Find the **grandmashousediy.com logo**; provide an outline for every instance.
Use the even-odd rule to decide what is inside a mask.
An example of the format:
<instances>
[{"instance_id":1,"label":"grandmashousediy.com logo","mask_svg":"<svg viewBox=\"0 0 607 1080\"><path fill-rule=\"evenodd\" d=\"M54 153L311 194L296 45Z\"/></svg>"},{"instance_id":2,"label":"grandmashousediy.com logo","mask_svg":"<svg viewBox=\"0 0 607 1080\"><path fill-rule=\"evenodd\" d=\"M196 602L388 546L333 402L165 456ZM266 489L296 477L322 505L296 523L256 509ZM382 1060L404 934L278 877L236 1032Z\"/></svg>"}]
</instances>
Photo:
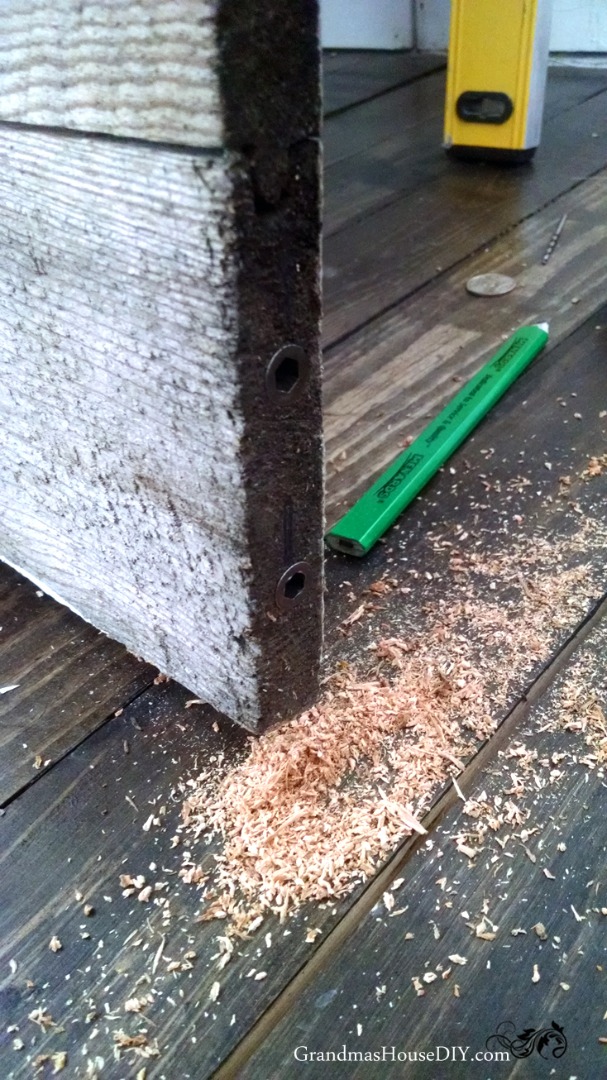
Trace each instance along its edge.
<instances>
[{"instance_id":1,"label":"grandmashousediy.com logo","mask_svg":"<svg viewBox=\"0 0 607 1080\"><path fill-rule=\"evenodd\" d=\"M512 1057L520 1059L529 1057L535 1052L546 1059L550 1057L561 1058L567 1050L567 1041L563 1027L553 1020L550 1026L541 1028L527 1028L518 1033L514 1024L509 1021L502 1022L498 1027L495 1033L486 1040L486 1047L490 1050L499 1046L508 1052Z\"/></svg>"},{"instance_id":2,"label":"grandmashousediy.com logo","mask_svg":"<svg viewBox=\"0 0 607 1080\"><path fill-rule=\"evenodd\" d=\"M295 1060L302 1063L318 1063L341 1062L360 1063L369 1062L382 1063L387 1067L394 1063L440 1063L444 1064L479 1063L506 1063L514 1059L528 1058L535 1053L546 1060L562 1058L567 1049L567 1041L563 1027L553 1020L549 1026L536 1028L528 1027L518 1032L516 1025L509 1020L499 1024L495 1032L487 1038L484 1049L476 1049L470 1046L454 1045L438 1045L416 1049L383 1045L379 1047L354 1049L345 1043L338 1049L313 1049L303 1044L294 1048L293 1055Z\"/></svg>"}]
</instances>

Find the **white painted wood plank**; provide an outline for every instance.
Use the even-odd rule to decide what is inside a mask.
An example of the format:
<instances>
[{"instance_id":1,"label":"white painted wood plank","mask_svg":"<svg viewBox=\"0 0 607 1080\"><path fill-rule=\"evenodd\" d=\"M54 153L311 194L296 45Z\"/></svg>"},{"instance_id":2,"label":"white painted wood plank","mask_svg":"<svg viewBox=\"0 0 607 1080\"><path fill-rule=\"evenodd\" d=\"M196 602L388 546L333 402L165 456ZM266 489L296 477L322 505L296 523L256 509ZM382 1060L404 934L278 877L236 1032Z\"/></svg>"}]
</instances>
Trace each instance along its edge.
<instances>
[{"instance_id":1,"label":"white painted wood plank","mask_svg":"<svg viewBox=\"0 0 607 1080\"><path fill-rule=\"evenodd\" d=\"M447 50L449 41L450 7L450 0L414 0L415 8L415 47L421 50L434 51Z\"/></svg>"},{"instance_id":2,"label":"white painted wood plank","mask_svg":"<svg viewBox=\"0 0 607 1080\"><path fill-rule=\"evenodd\" d=\"M347 5L339 0L321 0L321 39L323 48L348 49L397 50L413 47L413 37L412 0L351 0Z\"/></svg>"},{"instance_id":3,"label":"white painted wood plank","mask_svg":"<svg viewBox=\"0 0 607 1080\"><path fill-rule=\"evenodd\" d=\"M603 53L607 52L607 4L602 0L553 0L553 11L551 41L550 46L553 51L568 53L568 52Z\"/></svg>"}]
</instances>

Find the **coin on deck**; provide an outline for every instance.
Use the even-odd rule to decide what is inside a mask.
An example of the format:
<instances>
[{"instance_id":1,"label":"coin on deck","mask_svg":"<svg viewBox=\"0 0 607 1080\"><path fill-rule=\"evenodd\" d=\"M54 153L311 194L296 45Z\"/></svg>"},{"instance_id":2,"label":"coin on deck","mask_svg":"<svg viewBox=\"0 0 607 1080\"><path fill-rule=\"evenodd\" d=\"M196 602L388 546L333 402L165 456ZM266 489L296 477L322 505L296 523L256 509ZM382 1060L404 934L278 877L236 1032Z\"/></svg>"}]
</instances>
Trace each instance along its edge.
<instances>
[{"instance_id":1,"label":"coin on deck","mask_svg":"<svg viewBox=\"0 0 607 1080\"><path fill-rule=\"evenodd\" d=\"M469 279L466 284L467 291L475 295L482 296L497 296L504 295L512 291L516 285L516 281L509 276L497 273L487 273L474 276Z\"/></svg>"}]
</instances>

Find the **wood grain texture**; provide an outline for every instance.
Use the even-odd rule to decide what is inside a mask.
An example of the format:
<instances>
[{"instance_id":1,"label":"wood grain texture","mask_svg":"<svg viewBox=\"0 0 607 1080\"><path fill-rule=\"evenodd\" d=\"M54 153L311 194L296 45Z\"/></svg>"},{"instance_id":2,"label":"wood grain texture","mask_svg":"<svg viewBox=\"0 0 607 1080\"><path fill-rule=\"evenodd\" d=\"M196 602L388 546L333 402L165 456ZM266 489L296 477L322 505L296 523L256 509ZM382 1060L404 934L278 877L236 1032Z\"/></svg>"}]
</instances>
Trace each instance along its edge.
<instances>
[{"instance_id":1,"label":"wood grain texture","mask_svg":"<svg viewBox=\"0 0 607 1080\"><path fill-rule=\"evenodd\" d=\"M602 303L607 285L603 261L601 219L606 174L602 172L502 237L487 250L469 257L457 267L413 295L380 320L372 322L325 355L328 519L334 521L400 451L405 438L417 435L464 381L480 368L502 341L502 335L523 324L549 320L552 348ZM512 275L519 285L513 292L497 300L472 297L466 292L465 283L472 274L495 271ZM541 267L541 258L554 224L566 209L570 217L550 263Z\"/></svg>"},{"instance_id":2,"label":"wood grain texture","mask_svg":"<svg viewBox=\"0 0 607 1080\"><path fill-rule=\"evenodd\" d=\"M401 885L394 893L395 907L405 912L392 919L380 903L362 919L345 945L327 961L312 985L295 1001L260 1050L238 1074L244 1080L278 1080L287 1074L322 1080L333 1066L313 1059L298 1063L292 1054L296 1045L314 1051L363 1050L434 1051L437 1046L469 1047L468 1065L444 1063L445 1074L468 1075L478 1067L471 1059L505 1020L513 1024L515 1032L548 1028L554 1019L566 1031L565 1075L604 1077L605 1057L604 975L607 953L602 911L607 903L607 885L601 872L607 852L604 773L579 762L587 752L582 738L565 731L546 731L550 724L558 726L560 711L558 695L574 663L582 662L588 671L579 706L593 698L604 710L607 628L603 619L489 767L468 784L461 779L466 798L494 805L522 774L512 750L514 741L537 756L533 774L524 776L525 794L511 795L530 835L524 837L516 824L488 834L473 862L458 853L452 837L473 831L477 823L458 801L398 874ZM528 1055L490 1066L503 1078L540 1077L560 1067L550 1042L542 1057L532 1044ZM377 1067L351 1057L342 1068L356 1080L386 1073L394 1067L390 1059ZM437 1062L418 1056L403 1067L418 1080L436 1080ZM494 940L474 935L486 912L491 922L483 925ZM425 995L417 997L413 978L419 979ZM437 975L436 981L420 981L429 971ZM546 929L543 940L533 928L540 924ZM453 956L465 957L463 965L449 959Z\"/></svg>"},{"instance_id":3,"label":"wood grain texture","mask_svg":"<svg viewBox=\"0 0 607 1080\"><path fill-rule=\"evenodd\" d=\"M0 1070L8 1079L31 1075L31 1060L39 1053L66 1049L74 1077L87 1077L88 1061L99 1055L113 1064L113 1033L120 1028L133 1032L145 1025L160 1045L160 1058L147 1062L150 1080L164 1076L206 1080L319 948L326 935L355 903L358 893L331 907L312 907L282 925L269 916L253 937L238 940L233 960L220 971L217 940L226 924L195 921L200 909L196 889L175 883L183 849L170 847L182 791L177 785L214 758L218 772L237 761L246 743L246 733L219 718L215 730L209 710L185 710L186 694L177 686L153 687L51 770L9 807L0 824L3 840L0 862L0 1010ZM591 324L528 372L526 392L528 408L511 408L505 399L487 421L483 440L469 445L455 464L467 480L457 493L449 479L439 478L428 498L413 505L403 536L402 560L381 544L366 560L330 559L329 586L331 664L364 655L368 642L390 632L423 634L425 604L435 605L446 596L447 572L428 537L428 521L440 532L458 525L479 534L479 471L493 482L483 540L489 552L510 541L499 519L521 511L521 533L531 538L537 528L551 532L558 522L565 531L577 516L567 505L535 496L538 489L546 497L562 468L573 474L572 500L591 498L591 487L576 479L590 454L604 449L591 422L580 426L574 452L564 410L552 407L555 398L569 392L572 366L576 369L577 408L586 415L604 396L607 378L602 343ZM369 617L354 624L348 640L337 629L352 607L351 588L358 596L384 573L399 574L414 570L425 583L408 600L397 590L379 601ZM156 899L168 898L172 914L169 925L163 925L162 906L120 897L118 874L140 872L170 884ZM527 447L530 484L516 503L505 501L503 492L522 447ZM123 1011L126 999L151 987L156 994L145 1019ZM577 623L573 614L528 677L534 678ZM26 1016L37 1007L46 1007L62 1030L40 1031ZM197 954L191 969L171 974L167 964L189 948ZM212 843L191 848L204 870L211 868L216 847ZM513 679L509 700L494 718L499 720L528 687ZM26 1044L25 1052L13 1050L7 1027L15 1022ZM593 481L592 493L600 508L607 489L607 474ZM95 916L84 920L76 891L95 907ZM558 454L552 474L543 469L545 447ZM144 832L141 826L156 811L164 824ZM604 576L604 556L599 544L590 557ZM64 948L54 955L47 944L56 932ZM323 930L315 943L305 941L310 924ZM268 972L261 982L244 978L252 968ZM215 980L222 986L216 1004L208 996ZM486 441L495 449L490 463L480 452ZM151 969L165 935L163 959ZM87 1024L86 1017L93 1008L99 1016ZM264 938L271 931L271 949Z\"/></svg>"},{"instance_id":4,"label":"wood grain texture","mask_svg":"<svg viewBox=\"0 0 607 1080\"><path fill-rule=\"evenodd\" d=\"M3 558L90 621L246 725L281 715L313 691L321 634L320 563L322 499L317 337L318 184L316 143L305 141L289 151L286 171L277 190L266 190L248 159L228 153L212 157L88 138L69 139L33 131L5 131L0 132L3 204L0 303L2 454L0 549ZM304 349L310 376L297 381L301 396L268 392L264 373L275 350L293 340ZM302 558L311 564L302 601L281 617L274 596L282 571Z\"/></svg>"},{"instance_id":5,"label":"wood grain texture","mask_svg":"<svg viewBox=\"0 0 607 1080\"><path fill-rule=\"evenodd\" d=\"M0 120L205 147L234 146L257 141L286 144L315 131L310 104L317 97L318 69L315 2L311 0L268 6L252 0L172 0L171 4L148 0L135 4L127 0L57 0L50 19L44 0L16 0L3 9L3 51L0 60ZM241 79L248 91L243 97Z\"/></svg>"},{"instance_id":6,"label":"wood grain texture","mask_svg":"<svg viewBox=\"0 0 607 1080\"><path fill-rule=\"evenodd\" d=\"M396 139L382 144L369 156L358 172L353 164L351 184L334 177L343 199L336 202L336 220L343 226L332 234L330 217L324 247L325 308L322 335L326 348L374 317L484 245L492 241L603 166L607 157L607 138L601 123L607 97L604 93L593 96L565 114L558 114L545 123L541 145L533 168L511 169L445 161L439 142L428 139L428 130L421 129L419 166L405 128L400 149Z\"/></svg>"},{"instance_id":7,"label":"wood grain texture","mask_svg":"<svg viewBox=\"0 0 607 1080\"><path fill-rule=\"evenodd\" d=\"M431 188L453 174L452 164L442 152L445 76L438 72L326 121L324 126L325 182L324 220L326 237L358 222L367 214L375 214L391 202L398 201L404 216L411 211L407 201L415 202L424 188ZM572 69L557 69L549 73L544 120L546 124L559 115L569 139L577 139L575 110L592 97L607 90L606 72L581 69L578 78ZM480 168L471 173L470 191L480 188L479 197L482 202L484 186L497 180L503 170ZM531 173L535 178L551 165L539 157ZM527 183L524 170L515 171L514 184ZM468 171L462 170L459 178L462 186ZM327 286L329 302L331 297L330 280ZM432 222L435 214L428 214L428 222Z\"/></svg>"},{"instance_id":8,"label":"wood grain texture","mask_svg":"<svg viewBox=\"0 0 607 1080\"><path fill-rule=\"evenodd\" d=\"M435 141L435 149L441 145L445 87L445 74L440 72L431 72L411 84L407 83L377 97L357 104L335 115L325 116L323 133L325 166L329 169L347 157L359 159L351 162L351 175L354 180L358 170L368 158L373 158L374 148L388 140L397 142L399 135L409 136L415 127L423 138L423 129L430 121ZM590 98L607 89L607 77L603 68L564 68L549 70L543 119L548 120L560 113L578 106ZM406 185L409 172L417 173L418 163L416 159L415 144L411 144L408 169L403 170L402 180ZM323 84L325 101L331 94L332 74L325 61ZM431 97L433 107L423 113L423 103Z\"/></svg>"},{"instance_id":9,"label":"wood grain texture","mask_svg":"<svg viewBox=\"0 0 607 1080\"><path fill-rule=\"evenodd\" d=\"M384 94L393 88L413 82L434 71L444 68L446 64L446 55L410 50L395 51L369 50L327 50L323 51L323 96L325 117Z\"/></svg>"},{"instance_id":10,"label":"wood grain texture","mask_svg":"<svg viewBox=\"0 0 607 1080\"><path fill-rule=\"evenodd\" d=\"M151 139L215 146L223 144L223 121L216 65L215 4L209 1L178 0L166 5L149 0L135 5L124 0L106 2L61 0L54 5L52 19L43 0L18 0L3 11L4 47L0 68L0 119L39 125L65 127Z\"/></svg>"},{"instance_id":11,"label":"wood grain texture","mask_svg":"<svg viewBox=\"0 0 607 1080\"><path fill-rule=\"evenodd\" d=\"M151 684L156 672L38 590L8 567L0 565L0 666L2 686L17 686L0 696L0 804L5 804L105 721L110 715Z\"/></svg>"}]
</instances>

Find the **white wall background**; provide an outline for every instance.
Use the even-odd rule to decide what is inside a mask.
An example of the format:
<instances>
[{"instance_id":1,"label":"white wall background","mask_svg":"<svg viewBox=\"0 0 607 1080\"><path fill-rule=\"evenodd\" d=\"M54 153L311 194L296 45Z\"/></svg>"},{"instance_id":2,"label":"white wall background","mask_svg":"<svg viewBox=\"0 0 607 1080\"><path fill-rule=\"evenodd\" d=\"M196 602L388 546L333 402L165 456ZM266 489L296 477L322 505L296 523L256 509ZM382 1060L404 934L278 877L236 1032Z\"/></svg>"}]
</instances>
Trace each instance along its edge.
<instances>
[{"instance_id":1,"label":"white wall background","mask_svg":"<svg viewBox=\"0 0 607 1080\"><path fill-rule=\"evenodd\" d=\"M607 0L553 0L553 10L550 49L557 52L607 52ZM446 49L448 41L450 0L415 0L415 21L418 47L426 50Z\"/></svg>"},{"instance_id":2,"label":"white wall background","mask_svg":"<svg viewBox=\"0 0 607 1080\"><path fill-rule=\"evenodd\" d=\"M413 17L412 0L321 0L321 39L324 48L398 49L413 47Z\"/></svg>"},{"instance_id":3,"label":"white wall background","mask_svg":"<svg viewBox=\"0 0 607 1080\"><path fill-rule=\"evenodd\" d=\"M329 48L408 49L415 44L422 50L445 50L448 45L450 0L321 0L321 27L323 47ZM550 47L553 52L607 52L607 0L553 0L553 14Z\"/></svg>"}]
</instances>

